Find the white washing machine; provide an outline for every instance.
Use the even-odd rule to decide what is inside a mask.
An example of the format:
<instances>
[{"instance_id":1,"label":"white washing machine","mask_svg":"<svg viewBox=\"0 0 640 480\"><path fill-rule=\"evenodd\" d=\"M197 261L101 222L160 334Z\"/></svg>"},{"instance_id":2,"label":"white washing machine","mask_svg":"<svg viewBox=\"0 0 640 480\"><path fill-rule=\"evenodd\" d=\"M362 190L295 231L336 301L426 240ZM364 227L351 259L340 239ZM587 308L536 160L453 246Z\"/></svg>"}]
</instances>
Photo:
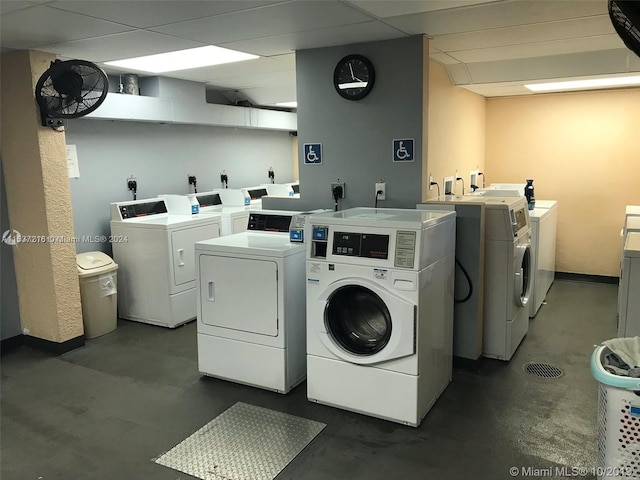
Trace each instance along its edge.
<instances>
[{"instance_id":1,"label":"white washing machine","mask_svg":"<svg viewBox=\"0 0 640 480\"><path fill-rule=\"evenodd\" d=\"M169 213L164 199L156 198L115 203L111 204L111 229L113 258L119 266L118 277L118 314L120 318L172 328L190 321L196 318L196 293L194 247L194 242L220 236L220 216L200 216Z\"/></svg>"},{"instance_id":2,"label":"white washing machine","mask_svg":"<svg viewBox=\"0 0 640 480\"><path fill-rule=\"evenodd\" d=\"M522 341L528 330L529 320L529 303L532 287L532 271L531 230L527 203L525 197L485 197L485 278L483 354L486 357L509 361Z\"/></svg>"},{"instance_id":3,"label":"white washing machine","mask_svg":"<svg viewBox=\"0 0 640 480\"><path fill-rule=\"evenodd\" d=\"M629 232L626 237L624 249L619 288L618 305L619 316L618 323L618 337L629 337L640 336L640 296L637 295L640 290L640 232Z\"/></svg>"},{"instance_id":4,"label":"white washing machine","mask_svg":"<svg viewBox=\"0 0 640 480\"><path fill-rule=\"evenodd\" d=\"M531 231L532 265L531 269L533 282L529 304L529 317L534 318L543 303L555 277L555 267L558 209L556 200L536 200L534 209L529 211ZM471 195L490 196L524 196L524 190L525 184L492 184L489 188L478 190Z\"/></svg>"},{"instance_id":5,"label":"white washing machine","mask_svg":"<svg viewBox=\"0 0 640 480\"><path fill-rule=\"evenodd\" d=\"M198 319L197 324L198 366L202 374L284 393L288 392L305 378L305 289L304 278L306 251L304 243L289 242L289 230L292 219L298 212L274 211L250 212L248 231L195 243L198 291L197 296Z\"/></svg>"},{"instance_id":6,"label":"white washing machine","mask_svg":"<svg viewBox=\"0 0 640 480\"><path fill-rule=\"evenodd\" d=\"M245 202L247 205L255 209L261 208L262 204L262 197L268 195L267 189L265 185L258 185L260 186L246 187L241 189L245 194L248 199L248 203Z\"/></svg>"},{"instance_id":7,"label":"white washing machine","mask_svg":"<svg viewBox=\"0 0 640 480\"><path fill-rule=\"evenodd\" d=\"M336 212L313 215L307 218L307 233L311 234L308 245L306 277L307 309L307 396L312 401L417 427L450 381L452 373L454 254L455 244L455 213L391 209L355 208Z\"/></svg>"},{"instance_id":8,"label":"white washing machine","mask_svg":"<svg viewBox=\"0 0 640 480\"><path fill-rule=\"evenodd\" d=\"M225 205L222 198L225 194L220 191L212 191L195 194L200 207L200 215L205 215L210 214L214 215L218 214L221 218L221 236L239 233L246 231L249 214L249 209L241 205ZM241 191L237 190L241 195Z\"/></svg>"}]
</instances>

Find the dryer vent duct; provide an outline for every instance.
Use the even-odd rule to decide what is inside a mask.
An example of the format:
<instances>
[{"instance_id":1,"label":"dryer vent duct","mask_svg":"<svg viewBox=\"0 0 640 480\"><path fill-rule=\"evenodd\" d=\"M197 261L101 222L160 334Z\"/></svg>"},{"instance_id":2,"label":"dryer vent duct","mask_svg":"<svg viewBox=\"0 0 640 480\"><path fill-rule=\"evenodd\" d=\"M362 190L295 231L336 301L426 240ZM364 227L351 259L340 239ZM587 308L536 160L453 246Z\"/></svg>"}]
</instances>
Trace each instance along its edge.
<instances>
[{"instance_id":1,"label":"dryer vent duct","mask_svg":"<svg viewBox=\"0 0 640 480\"><path fill-rule=\"evenodd\" d=\"M627 47L640 57L640 2L636 0L632 1L628 0L609 0L608 5L608 9L610 18L616 31Z\"/></svg>"},{"instance_id":2,"label":"dryer vent duct","mask_svg":"<svg viewBox=\"0 0 640 480\"><path fill-rule=\"evenodd\" d=\"M121 74L120 77L120 85L121 83L120 93L132 95L139 95L138 75L133 74Z\"/></svg>"}]
</instances>

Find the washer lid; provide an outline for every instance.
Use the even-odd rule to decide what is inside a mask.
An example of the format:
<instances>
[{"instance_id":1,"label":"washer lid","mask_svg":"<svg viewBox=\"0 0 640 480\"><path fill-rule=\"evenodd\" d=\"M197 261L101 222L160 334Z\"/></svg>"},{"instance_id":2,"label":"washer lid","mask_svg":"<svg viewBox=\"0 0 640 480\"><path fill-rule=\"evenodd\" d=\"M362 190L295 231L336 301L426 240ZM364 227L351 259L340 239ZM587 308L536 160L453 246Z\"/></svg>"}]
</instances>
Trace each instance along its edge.
<instances>
[{"instance_id":1,"label":"washer lid","mask_svg":"<svg viewBox=\"0 0 640 480\"><path fill-rule=\"evenodd\" d=\"M80 276L101 273L104 271L114 270L118 267L113 260L109 256L102 252L98 251L91 251L93 252L88 252L77 254L77 261L78 271Z\"/></svg>"}]
</instances>

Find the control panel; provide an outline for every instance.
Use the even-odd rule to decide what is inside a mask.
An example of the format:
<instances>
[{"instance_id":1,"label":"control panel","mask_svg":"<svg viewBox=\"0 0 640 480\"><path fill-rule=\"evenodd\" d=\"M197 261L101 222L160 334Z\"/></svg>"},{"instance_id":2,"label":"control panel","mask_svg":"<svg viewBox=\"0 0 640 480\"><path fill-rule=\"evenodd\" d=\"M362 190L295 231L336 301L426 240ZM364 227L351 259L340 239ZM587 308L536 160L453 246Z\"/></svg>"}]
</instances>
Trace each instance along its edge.
<instances>
[{"instance_id":1,"label":"control panel","mask_svg":"<svg viewBox=\"0 0 640 480\"><path fill-rule=\"evenodd\" d=\"M122 219L126 219L159 214L167 213L166 203L162 200L157 201L153 201L142 203L124 205L120 205L119 208L120 215Z\"/></svg>"},{"instance_id":2,"label":"control panel","mask_svg":"<svg viewBox=\"0 0 640 480\"><path fill-rule=\"evenodd\" d=\"M249 195L251 200L256 200L261 198L266 195L267 195L267 189L265 188L261 188L257 189L253 189L247 191Z\"/></svg>"},{"instance_id":3,"label":"control panel","mask_svg":"<svg viewBox=\"0 0 640 480\"><path fill-rule=\"evenodd\" d=\"M200 207L207 207L212 206L223 205L219 194L215 193L216 194L208 194L196 195Z\"/></svg>"},{"instance_id":4,"label":"control panel","mask_svg":"<svg viewBox=\"0 0 640 480\"><path fill-rule=\"evenodd\" d=\"M247 228L250 231L263 231L289 233L292 219L292 215L276 215L256 213L250 213Z\"/></svg>"}]
</instances>

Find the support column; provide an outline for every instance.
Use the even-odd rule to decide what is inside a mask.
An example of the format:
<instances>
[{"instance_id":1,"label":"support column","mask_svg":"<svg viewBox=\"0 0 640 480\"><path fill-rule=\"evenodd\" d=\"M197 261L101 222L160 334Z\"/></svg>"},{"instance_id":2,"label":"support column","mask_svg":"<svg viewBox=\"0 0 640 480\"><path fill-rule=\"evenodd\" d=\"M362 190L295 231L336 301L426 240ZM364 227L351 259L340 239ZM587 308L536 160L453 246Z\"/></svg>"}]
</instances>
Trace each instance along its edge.
<instances>
[{"instance_id":1,"label":"support column","mask_svg":"<svg viewBox=\"0 0 640 480\"><path fill-rule=\"evenodd\" d=\"M74 234L64 132L41 126L40 113L34 97L35 84L54 59L54 55L29 50L2 54L1 87L1 157L6 186L6 195L10 228L24 237L44 239L44 242L34 243L21 242L12 247L15 267L22 330L29 342L58 354L84 344L84 339L75 246L72 242L52 241L52 239L72 239Z\"/></svg>"}]
</instances>

